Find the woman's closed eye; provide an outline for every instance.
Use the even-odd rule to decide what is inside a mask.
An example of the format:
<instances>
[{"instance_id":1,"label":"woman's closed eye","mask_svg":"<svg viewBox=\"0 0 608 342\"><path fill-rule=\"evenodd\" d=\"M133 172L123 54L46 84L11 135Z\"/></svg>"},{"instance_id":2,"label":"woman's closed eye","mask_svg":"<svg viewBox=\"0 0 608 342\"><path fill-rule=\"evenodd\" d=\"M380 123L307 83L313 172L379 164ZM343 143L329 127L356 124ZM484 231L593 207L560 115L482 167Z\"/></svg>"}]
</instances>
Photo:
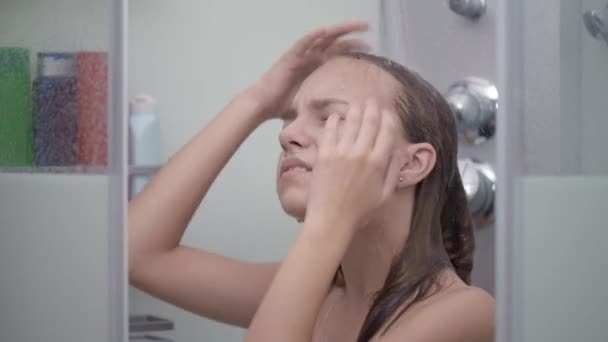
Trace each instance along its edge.
<instances>
[{"instance_id":1,"label":"woman's closed eye","mask_svg":"<svg viewBox=\"0 0 608 342\"><path fill-rule=\"evenodd\" d=\"M344 120L346 112L349 106L348 102L344 100L336 98L322 98L313 100L308 104L308 108L312 111L311 112L316 114L319 121L325 123L332 114L336 114L340 115L340 120Z\"/></svg>"},{"instance_id":2,"label":"woman's closed eye","mask_svg":"<svg viewBox=\"0 0 608 342\"><path fill-rule=\"evenodd\" d=\"M339 120L341 121L345 120L345 114L341 112L324 112L326 113L321 113L320 117L320 121L324 122L328 120L331 115L334 114L339 115Z\"/></svg>"}]
</instances>

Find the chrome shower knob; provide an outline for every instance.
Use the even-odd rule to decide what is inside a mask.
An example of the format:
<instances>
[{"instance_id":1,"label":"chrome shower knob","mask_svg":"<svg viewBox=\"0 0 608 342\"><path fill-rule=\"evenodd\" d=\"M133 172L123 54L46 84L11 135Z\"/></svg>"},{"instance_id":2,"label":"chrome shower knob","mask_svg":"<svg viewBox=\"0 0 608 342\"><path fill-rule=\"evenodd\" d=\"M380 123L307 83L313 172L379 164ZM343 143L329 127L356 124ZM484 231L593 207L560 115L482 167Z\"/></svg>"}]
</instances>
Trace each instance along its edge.
<instances>
[{"instance_id":1,"label":"chrome shower knob","mask_svg":"<svg viewBox=\"0 0 608 342\"><path fill-rule=\"evenodd\" d=\"M484 163L471 159L458 159L458 167L466 194L471 214L472 214L474 223L479 226L492 223L494 218L495 174L493 170L489 164Z\"/></svg>"},{"instance_id":2,"label":"chrome shower knob","mask_svg":"<svg viewBox=\"0 0 608 342\"><path fill-rule=\"evenodd\" d=\"M473 20L477 19L484 15L486 11L486 0L449 0L449 6L452 11L460 15Z\"/></svg>"},{"instance_id":3,"label":"chrome shower knob","mask_svg":"<svg viewBox=\"0 0 608 342\"><path fill-rule=\"evenodd\" d=\"M445 97L451 108L457 122L459 134L464 142L471 144L479 144L484 142L494 136L495 132L497 105L498 107L498 92L495 86L488 81L478 78L471 77L455 83L448 90Z\"/></svg>"}]
</instances>

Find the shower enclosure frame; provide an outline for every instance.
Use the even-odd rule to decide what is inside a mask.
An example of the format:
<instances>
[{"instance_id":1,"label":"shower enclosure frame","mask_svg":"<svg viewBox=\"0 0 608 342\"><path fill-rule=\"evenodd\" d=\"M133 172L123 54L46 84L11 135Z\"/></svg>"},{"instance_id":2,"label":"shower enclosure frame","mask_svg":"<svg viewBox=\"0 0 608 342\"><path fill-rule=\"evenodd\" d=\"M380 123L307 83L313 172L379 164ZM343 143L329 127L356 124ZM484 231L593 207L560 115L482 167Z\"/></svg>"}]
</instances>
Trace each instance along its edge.
<instances>
[{"instance_id":1,"label":"shower enclosure frame","mask_svg":"<svg viewBox=\"0 0 608 342\"><path fill-rule=\"evenodd\" d=\"M128 141L127 128L127 56L128 2L124 0L108 0L109 6L110 47L109 52L109 101L108 122L109 132L108 145L109 203L109 216L108 246L109 250L108 271L109 308L108 327L110 341L127 341L128 335L128 305L127 290L128 286L127 233L127 192L128 164L127 145Z\"/></svg>"},{"instance_id":2,"label":"shower enclosure frame","mask_svg":"<svg viewBox=\"0 0 608 342\"><path fill-rule=\"evenodd\" d=\"M496 41L497 45L497 70L498 90L501 96L497 121L496 149L497 157L497 178L496 221L495 225L496 233L495 247L496 259L495 271L497 308L496 315L496 342L522 341L522 326L521 315L515 314L521 312L523 295L521 287L523 258L521 253L522 239L521 209L518 205L521 191L520 181L524 173L523 121L525 80L524 75L524 0L498 0Z\"/></svg>"},{"instance_id":3,"label":"shower enclosure frame","mask_svg":"<svg viewBox=\"0 0 608 342\"><path fill-rule=\"evenodd\" d=\"M518 287L521 282L521 255L518 251L522 235L520 217L521 209L516 206L521 189L518 181L523 174L523 151L521 126L523 111L524 67L523 23L524 5L523 0L497 0L497 68L498 90L501 95L499 113L497 117L497 169L496 228L496 269L495 277L497 306L496 327L496 342L521 341L521 322L515 313L520 312L522 296ZM110 4L110 23L109 80L110 87L108 124L110 128L109 147L109 214L110 220L109 235L109 341L128 341L127 256L127 182L128 178L127 137L127 52L128 4L126 0L109 0Z\"/></svg>"}]
</instances>

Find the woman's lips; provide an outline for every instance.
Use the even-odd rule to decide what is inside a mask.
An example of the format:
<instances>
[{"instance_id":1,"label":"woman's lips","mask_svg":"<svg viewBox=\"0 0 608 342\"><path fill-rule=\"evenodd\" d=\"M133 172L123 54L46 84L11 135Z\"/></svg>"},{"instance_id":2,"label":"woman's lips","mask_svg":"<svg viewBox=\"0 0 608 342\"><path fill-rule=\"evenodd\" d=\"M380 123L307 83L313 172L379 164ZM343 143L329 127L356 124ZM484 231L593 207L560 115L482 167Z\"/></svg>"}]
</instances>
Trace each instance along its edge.
<instances>
[{"instance_id":1,"label":"woman's lips","mask_svg":"<svg viewBox=\"0 0 608 342\"><path fill-rule=\"evenodd\" d=\"M308 174L310 171L303 167L296 166L296 167L289 168L285 170L281 173L281 177L297 177Z\"/></svg>"},{"instance_id":2,"label":"woman's lips","mask_svg":"<svg viewBox=\"0 0 608 342\"><path fill-rule=\"evenodd\" d=\"M303 175L311 171L311 166L307 163L301 159L293 157L287 157L282 161L281 166L281 176L298 176Z\"/></svg>"}]
</instances>

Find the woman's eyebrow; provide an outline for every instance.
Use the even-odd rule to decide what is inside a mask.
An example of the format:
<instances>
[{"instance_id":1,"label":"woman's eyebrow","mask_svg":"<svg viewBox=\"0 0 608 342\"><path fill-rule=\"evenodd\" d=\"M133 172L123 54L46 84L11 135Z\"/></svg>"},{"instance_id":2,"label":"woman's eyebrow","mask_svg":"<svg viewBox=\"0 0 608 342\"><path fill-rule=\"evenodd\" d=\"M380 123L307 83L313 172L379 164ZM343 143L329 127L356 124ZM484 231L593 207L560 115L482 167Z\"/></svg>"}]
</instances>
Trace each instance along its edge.
<instances>
[{"instance_id":1,"label":"woman's eyebrow","mask_svg":"<svg viewBox=\"0 0 608 342\"><path fill-rule=\"evenodd\" d=\"M316 112L322 111L332 106L336 105L345 106L349 106L348 102L344 100L336 98L322 98L316 99L311 100L308 104L308 108L312 111L318 111ZM280 114L280 118L285 120L294 119L297 115L297 109L292 106Z\"/></svg>"},{"instance_id":2,"label":"woman's eyebrow","mask_svg":"<svg viewBox=\"0 0 608 342\"><path fill-rule=\"evenodd\" d=\"M316 111L320 111L325 109L333 105L338 105L347 106L350 104L346 101L341 99L335 98L322 98L320 99L315 99L311 100L309 104L309 108Z\"/></svg>"}]
</instances>

